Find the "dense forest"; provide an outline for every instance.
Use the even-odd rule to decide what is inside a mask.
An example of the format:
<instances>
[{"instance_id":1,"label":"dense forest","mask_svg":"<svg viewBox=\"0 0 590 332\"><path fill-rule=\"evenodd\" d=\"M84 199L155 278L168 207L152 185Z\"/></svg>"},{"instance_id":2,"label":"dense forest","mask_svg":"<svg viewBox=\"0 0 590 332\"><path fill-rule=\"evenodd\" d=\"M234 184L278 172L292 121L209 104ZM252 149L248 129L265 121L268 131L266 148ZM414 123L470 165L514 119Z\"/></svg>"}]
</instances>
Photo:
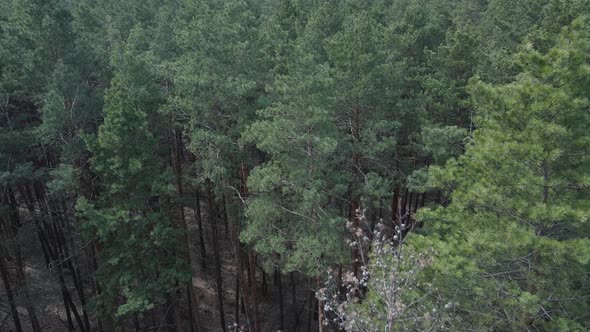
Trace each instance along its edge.
<instances>
[{"instance_id":1,"label":"dense forest","mask_svg":"<svg viewBox=\"0 0 590 332\"><path fill-rule=\"evenodd\" d=\"M584 331L590 328L590 0L0 0L0 331L252 331Z\"/></svg>"}]
</instances>

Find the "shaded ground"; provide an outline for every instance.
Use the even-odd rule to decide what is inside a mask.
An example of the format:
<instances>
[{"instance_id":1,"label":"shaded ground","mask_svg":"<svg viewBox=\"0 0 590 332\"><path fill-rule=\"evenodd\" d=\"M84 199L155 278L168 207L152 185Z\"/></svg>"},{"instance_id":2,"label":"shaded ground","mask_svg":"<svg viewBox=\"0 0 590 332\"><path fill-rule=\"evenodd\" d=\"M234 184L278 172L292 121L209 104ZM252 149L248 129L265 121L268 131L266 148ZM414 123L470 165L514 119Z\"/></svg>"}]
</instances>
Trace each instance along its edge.
<instances>
[{"instance_id":1,"label":"shaded ground","mask_svg":"<svg viewBox=\"0 0 590 332\"><path fill-rule=\"evenodd\" d=\"M28 223L19 233L25 267L26 279L43 331L67 331L65 310L55 269L47 269L45 262L40 255L41 251L32 224ZM197 300L199 324L201 331L221 331L221 322L217 304L217 297L214 273L214 262L211 225L204 213L203 224L207 255L206 270L201 267L197 229L192 209L186 208L185 213L189 226L192 254L193 275L192 282ZM227 325L233 325L239 319L240 325L245 325L245 315L239 310L239 318L236 317L236 259L229 239L221 223L218 229L220 237L219 242L221 252L225 319ZM288 275L283 276L284 325L286 331L307 331L308 323L308 297L307 282L299 274L294 274L296 293L295 304L293 300L292 291L293 284ZM273 273L266 274L266 289L264 289L261 269L257 267L257 293L261 326L261 331L278 331L280 327L279 294L278 288L273 282ZM0 332L15 331L12 318L4 290L4 286L0 279ZM24 331L32 331L29 321L28 313L24 307L22 294L16 286L14 265L8 263L19 314ZM85 271L91 270L82 249L76 256L82 278L86 280L90 277ZM76 306L80 307L70 276L64 268L65 277ZM317 331L317 320L312 320L312 331ZM89 290L85 293L89 296Z\"/></svg>"},{"instance_id":2,"label":"shaded ground","mask_svg":"<svg viewBox=\"0 0 590 332\"><path fill-rule=\"evenodd\" d=\"M212 237L213 232L210 224L204 214L203 222L205 239L208 256L207 261L207 268L203 270L200 263L200 258L197 228L192 209L185 209L186 216L190 224L191 241L193 245L192 249L193 269L193 286L198 300L200 325L203 331L221 331L220 316L217 307L217 297L214 273L214 265ZM296 300L293 305L292 289L293 285L288 275L282 275L284 310L284 323L286 331L307 331L307 303L308 299L307 284L299 275L295 273ZM237 277L236 258L230 242L222 225L219 225L220 245L221 249L224 307L226 324L233 325L236 321L236 281ZM257 296L259 300L259 314L262 331L279 331L280 327L279 292L278 286L274 285L272 273L266 273L266 290L263 289L263 280L261 269L257 268L256 274L257 278ZM240 325L245 325L245 316L240 309L239 318ZM312 322L312 330L316 331L317 319Z\"/></svg>"}]
</instances>

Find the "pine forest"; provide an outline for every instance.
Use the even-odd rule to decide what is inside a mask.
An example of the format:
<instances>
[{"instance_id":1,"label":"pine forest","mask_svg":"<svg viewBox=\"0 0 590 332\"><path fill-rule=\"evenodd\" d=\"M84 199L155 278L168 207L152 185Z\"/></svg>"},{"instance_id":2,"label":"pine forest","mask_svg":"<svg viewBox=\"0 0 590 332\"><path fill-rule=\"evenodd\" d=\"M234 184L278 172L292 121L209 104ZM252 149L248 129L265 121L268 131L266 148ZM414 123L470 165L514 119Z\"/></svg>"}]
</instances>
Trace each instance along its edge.
<instances>
[{"instance_id":1,"label":"pine forest","mask_svg":"<svg viewBox=\"0 0 590 332\"><path fill-rule=\"evenodd\" d=\"M0 0L0 331L159 332L208 332L590 331L590 0Z\"/></svg>"}]
</instances>

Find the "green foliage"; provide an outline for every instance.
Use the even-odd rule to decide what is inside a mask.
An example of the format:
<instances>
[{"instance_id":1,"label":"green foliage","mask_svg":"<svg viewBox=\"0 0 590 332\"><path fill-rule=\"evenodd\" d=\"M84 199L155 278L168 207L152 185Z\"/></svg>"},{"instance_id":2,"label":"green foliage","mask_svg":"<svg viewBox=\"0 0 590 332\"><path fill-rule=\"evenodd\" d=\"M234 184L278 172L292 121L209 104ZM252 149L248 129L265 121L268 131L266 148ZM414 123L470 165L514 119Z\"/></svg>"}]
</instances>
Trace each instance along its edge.
<instances>
[{"instance_id":1,"label":"green foliage","mask_svg":"<svg viewBox=\"0 0 590 332\"><path fill-rule=\"evenodd\" d=\"M347 219L354 221L357 206L375 219L359 228L365 232L379 221L395 219L393 197L420 197L431 206L411 218L405 206L411 251L418 256L434 247L436 254L415 278L416 288L404 291L401 303L411 303L428 293L424 306L407 311L413 322L388 326L397 329L520 330L581 330L589 326L588 253L590 164L588 149L590 71L589 2L584 0L345 0L162 0L5 0L0 2L0 209L4 215L31 199L42 223L55 219L43 206L62 209L77 244L92 240L98 247L96 278L103 292L92 301L101 316L125 320L168 301L177 284L191 278L179 242L185 235L173 211L190 198L177 197L171 163L174 148L179 148L184 183L193 188L212 182L216 204L223 198L234 221L242 223L240 238L252 247L265 266L320 276L328 266L350 263L345 231ZM390 282L389 266L401 263L395 247L374 251L369 266L374 272L365 300L350 306L347 314L369 318L360 329L383 328L384 302L379 281ZM250 170L247 195L236 195L242 164ZM443 298L453 305L436 319L430 311ZM77 218L68 218L76 200ZM84 237L77 242L78 227L82 228ZM397 275L408 279L405 268ZM33 198L22 193L31 188Z\"/></svg>"},{"instance_id":2,"label":"green foliage","mask_svg":"<svg viewBox=\"0 0 590 332\"><path fill-rule=\"evenodd\" d=\"M172 291L178 282L187 280L191 276L183 256L169 254L177 251L180 235L169 216L170 206L166 203L173 190L171 174L164 158L158 154L158 141L152 132L150 118L159 116L154 114L162 100L158 95L156 87L148 83L140 85L134 84L139 77L149 78L144 63L130 57L122 69L115 76L105 98L104 121L98 132L98 138L90 148L93 153L92 166L101 179L103 187L100 200L95 205L84 199L79 200L76 208L81 218L85 221L83 225L87 238L101 244L100 258L101 262L95 276L104 291L95 298L94 304L101 314L110 316L123 317L130 314L141 313L166 301L166 294Z\"/></svg>"},{"instance_id":3,"label":"green foliage","mask_svg":"<svg viewBox=\"0 0 590 332\"><path fill-rule=\"evenodd\" d=\"M332 120L333 114L329 111L330 99L323 93L333 83L328 66L314 66L309 57L296 57L298 62L289 75L282 75L268 91L277 96L277 102L257 113L261 118L245 131L243 138L245 142L255 142L257 147L269 155L271 160L256 168L249 177L248 186L257 195L248 202L246 211L247 223L241 239L252 244L257 251L266 255L280 254L284 272L298 269L317 276L323 266L342 260L342 243L340 236L345 222L336 213L332 204L333 198L341 193L342 188L338 182L338 175L333 172L334 153L337 148L337 132Z\"/></svg>"},{"instance_id":4,"label":"green foliage","mask_svg":"<svg viewBox=\"0 0 590 332\"><path fill-rule=\"evenodd\" d=\"M434 247L439 254L433 266L424 272L423 279L431 282L449 298L459 303L459 314L466 329L481 329L492 326L502 329L524 329L534 327L550 331L560 326L580 326L588 323L583 313L588 311L588 303L582 294L588 294L588 223L588 156L584 153L589 145L585 129L589 125L587 88L589 83L586 76L590 36L586 17L581 17L564 29L551 49L545 55L529 47L517 57L524 64L524 71L513 83L496 86L474 81L471 86L478 128L474 133L464 155L447 163L446 168L432 170L433 183L455 183L449 207L422 211L419 218L429 225L427 236L411 236L412 243L419 247Z\"/></svg>"}]
</instances>

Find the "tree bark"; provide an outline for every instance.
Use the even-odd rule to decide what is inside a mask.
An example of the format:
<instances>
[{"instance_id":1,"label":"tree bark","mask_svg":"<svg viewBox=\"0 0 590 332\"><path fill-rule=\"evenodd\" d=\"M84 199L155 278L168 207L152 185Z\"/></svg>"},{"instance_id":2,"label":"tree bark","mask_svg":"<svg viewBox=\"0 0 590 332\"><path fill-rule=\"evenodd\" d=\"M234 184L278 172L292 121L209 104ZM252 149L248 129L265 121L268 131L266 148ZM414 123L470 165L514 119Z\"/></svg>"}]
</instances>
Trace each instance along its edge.
<instances>
[{"instance_id":1,"label":"tree bark","mask_svg":"<svg viewBox=\"0 0 590 332\"><path fill-rule=\"evenodd\" d=\"M299 324L299 314L297 306L296 289L296 285L294 273L293 271L290 272L291 288L292 309L292 311L294 314L294 319L293 330L296 332Z\"/></svg>"},{"instance_id":2,"label":"tree bark","mask_svg":"<svg viewBox=\"0 0 590 332\"><path fill-rule=\"evenodd\" d=\"M17 276L19 280L23 295L24 301L32 328L34 332L41 332L42 330L36 314L36 311L32 301L26 280L26 277L24 271L24 265L20 251L20 247L17 246L16 251L16 261L17 265L16 268Z\"/></svg>"},{"instance_id":3,"label":"tree bark","mask_svg":"<svg viewBox=\"0 0 590 332\"><path fill-rule=\"evenodd\" d=\"M394 192L391 204L392 217L393 229L394 235L397 235L397 230L394 228L398 226L401 231L402 218L403 212L402 197L400 197L401 189L399 185L397 185L394 190Z\"/></svg>"},{"instance_id":4,"label":"tree bark","mask_svg":"<svg viewBox=\"0 0 590 332\"><path fill-rule=\"evenodd\" d=\"M67 242L64 235L64 220L58 217L62 223L53 222L56 235L55 237L57 241L56 246L59 252L61 262L65 263L66 267L70 270L73 283L76 289L81 304L84 323L86 330L90 331L90 325L87 313L85 309L86 301L82 283L78 275L78 269L74 265L74 257L70 253ZM52 210L57 210L55 207L48 203Z\"/></svg>"},{"instance_id":5,"label":"tree bark","mask_svg":"<svg viewBox=\"0 0 590 332\"><path fill-rule=\"evenodd\" d=\"M187 302L190 318L189 322L190 332L195 332L195 325L196 317L193 308L192 262L191 255L190 235L184 212L184 205L182 202L183 195L182 170L181 145L182 147L182 132L176 129L174 131L174 164L177 193L178 197L180 200L179 206L180 226L183 232L183 236L185 257L191 273L191 278L186 284Z\"/></svg>"},{"instance_id":6,"label":"tree bark","mask_svg":"<svg viewBox=\"0 0 590 332\"><path fill-rule=\"evenodd\" d=\"M223 302L223 290L221 268L221 259L219 249L220 251L218 240L218 229L216 219L217 214L214 195L213 190L213 183L209 180L207 180L208 199L209 215L211 225L213 229L213 239L215 262L215 273L217 293L218 307L222 329L225 332L227 328L225 320L225 316Z\"/></svg>"},{"instance_id":7,"label":"tree bark","mask_svg":"<svg viewBox=\"0 0 590 332\"><path fill-rule=\"evenodd\" d=\"M226 197L224 193L222 196L222 200L223 218L224 222L225 238L228 239L229 237L229 228L228 215Z\"/></svg>"},{"instance_id":8,"label":"tree bark","mask_svg":"<svg viewBox=\"0 0 590 332\"><path fill-rule=\"evenodd\" d=\"M262 278L262 294L264 298L267 294L268 287L267 284L267 280L266 273L260 266L259 268L261 272Z\"/></svg>"},{"instance_id":9,"label":"tree bark","mask_svg":"<svg viewBox=\"0 0 590 332\"><path fill-rule=\"evenodd\" d=\"M15 241L14 249L16 254L16 270L18 282L23 293L24 300L33 331L41 331L40 327L34 306L32 304L25 277L22 257L18 241ZM7 234L16 239L18 229L21 225L16 198L12 189L10 186L5 186L5 196L2 197L3 203L9 206L9 217L8 230ZM10 285L9 275L6 269L5 275L2 276L5 284L5 288L16 328L19 332L22 328L17 311L12 311L13 307L11 306L15 305L14 309L16 310L16 307ZM0 261L2 259L4 250L0 245ZM7 269L2 260L2 267L2 268Z\"/></svg>"},{"instance_id":10,"label":"tree bark","mask_svg":"<svg viewBox=\"0 0 590 332\"><path fill-rule=\"evenodd\" d=\"M252 307L254 327L254 332L260 332L260 327L258 313L257 293L256 272L256 257L254 251L251 249L248 250L248 255L251 285L251 291Z\"/></svg>"},{"instance_id":11,"label":"tree bark","mask_svg":"<svg viewBox=\"0 0 590 332\"><path fill-rule=\"evenodd\" d=\"M307 330L308 332L312 332L312 323L314 308L314 295L312 289L312 279L310 276L308 286L308 309L307 326Z\"/></svg>"},{"instance_id":12,"label":"tree bark","mask_svg":"<svg viewBox=\"0 0 590 332\"><path fill-rule=\"evenodd\" d=\"M18 332L22 332L22 328L17 309L14 299L10 283L8 272L6 267L4 263L4 253L3 255L4 250L0 246L0 273L4 286L12 316L16 331Z\"/></svg>"},{"instance_id":13,"label":"tree bark","mask_svg":"<svg viewBox=\"0 0 590 332\"><path fill-rule=\"evenodd\" d=\"M198 228L199 238L200 251L201 261L201 267L206 270L206 265L207 257L206 248L204 238L204 233L202 221L202 216L200 202L200 198L199 187L195 191L195 204L194 215L196 219Z\"/></svg>"},{"instance_id":14,"label":"tree bark","mask_svg":"<svg viewBox=\"0 0 590 332\"><path fill-rule=\"evenodd\" d=\"M351 193L351 209L354 232L356 235L357 230L360 226L360 207L359 200L355 191L355 187L359 180L360 174L360 161L361 157L357 147L353 145L352 162L352 174L353 181ZM351 131L353 142L357 144L360 140L361 131L360 124L360 106L358 104L353 108L351 116ZM360 266L360 256L359 251L360 241L357 241L357 245L353 247L353 274L358 277Z\"/></svg>"},{"instance_id":15,"label":"tree bark","mask_svg":"<svg viewBox=\"0 0 590 332\"><path fill-rule=\"evenodd\" d=\"M255 292L252 297L251 291L246 288L246 279L247 279L249 288L252 289L253 283L250 260L248 255L247 264L244 264L244 251L245 251L239 239L240 231L240 223L238 219L236 222L236 230L234 236L235 250L238 263L238 275L241 287L241 294L245 311L248 329L251 331L256 331L256 327L258 323L257 310L257 305L255 302ZM248 193L247 181L248 175L248 169L246 164L242 161L240 169L240 194L242 197L246 197ZM244 274L244 265L247 267L247 277Z\"/></svg>"},{"instance_id":16,"label":"tree bark","mask_svg":"<svg viewBox=\"0 0 590 332\"><path fill-rule=\"evenodd\" d=\"M284 324L284 311L283 288L282 283L281 272L279 268L277 268L276 271L277 275L277 279L279 295L279 301L280 321L280 329L281 331L285 331Z\"/></svg>"},{"instance_id":17,"label":"tree bark","mask_svg":"<svg viewBox=\"0 0 590 332\"><path fill-rule=\"evenodd\" d=\"M323 332L324 330L324 314L323 305L319 298L318 300L317 298L318 312L318 320L319 332ZM316 280L318 289L322 288L321 287L321 281L320 277L317 277Z\"/></svg>"},{"instance_id":18,"label":"tree bark","mask_svg":"<svg viewBox=\"0 0 590 332\"><path fill-rule=\"evenodd\" d=\"M239 314L240 310L240 284L239 271L236 277L235 297L235 320L237 325L239 326L240 324L240 318ZM237 269L241 268L238 264Z\"/></svg>"}]
</instances>

